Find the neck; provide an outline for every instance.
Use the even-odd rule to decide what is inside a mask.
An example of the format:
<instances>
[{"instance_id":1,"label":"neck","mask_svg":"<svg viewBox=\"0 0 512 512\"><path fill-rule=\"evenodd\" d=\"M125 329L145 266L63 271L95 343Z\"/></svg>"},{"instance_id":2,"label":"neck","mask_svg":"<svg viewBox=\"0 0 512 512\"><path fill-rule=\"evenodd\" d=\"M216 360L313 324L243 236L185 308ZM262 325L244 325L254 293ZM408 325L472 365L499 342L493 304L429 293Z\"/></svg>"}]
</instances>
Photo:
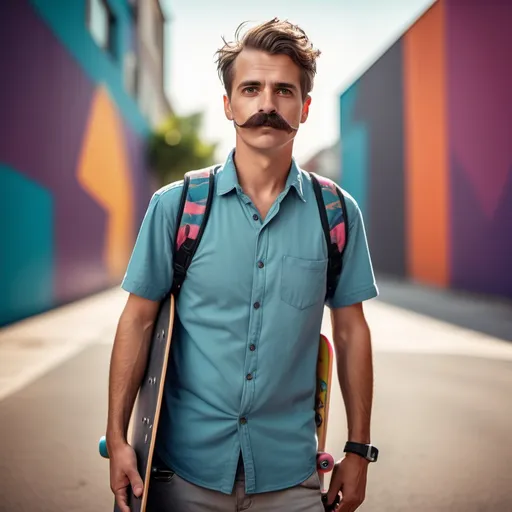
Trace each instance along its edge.
<instances>
[{"instance_id":1,"label":"neck","mask_svg":"<svg viewBox=\"0 0 512 512\"><path fill-rule=\"evenodd\" d=\"M239 184L246 194L250 196L255 195L277 195L284 189L292 161L292 144L288 144L278 150L271 152L259 151L246 145L242 141L238 140L235 150L234 161L237 172Z\"/></svg>"}]
</instances>

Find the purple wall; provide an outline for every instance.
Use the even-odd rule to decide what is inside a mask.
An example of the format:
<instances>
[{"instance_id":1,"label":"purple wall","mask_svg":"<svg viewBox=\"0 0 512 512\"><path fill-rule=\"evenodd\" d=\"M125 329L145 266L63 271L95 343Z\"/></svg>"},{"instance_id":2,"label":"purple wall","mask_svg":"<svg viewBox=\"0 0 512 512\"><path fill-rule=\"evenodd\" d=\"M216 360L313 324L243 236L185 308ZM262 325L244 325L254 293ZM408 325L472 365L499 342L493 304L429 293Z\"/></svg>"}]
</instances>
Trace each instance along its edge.
<instances>
[{"instance_id":1,"label":"purple wall","mask_svg":"<svg viewBox=\"0 0 512 512\"><path fill-rule=\"evenodd\" d=\"M341 95L340 132L342 152L342 184L362 205L376 271L438 286L512 298L512 121L512 2L498 1L438 0L392 46Z\"/></svg>"},{"instance_id":2,"label":"purple wall","mask_svg":"<svg viewBox=\"0 0 512 512\"><path fill-rule=\"evenodd\" d=\"M0 227L0 253L7 254L0 273L0 326L103 289L119 282L123 263L130 255L126 240L134 240L150 196L150 189L145 159L145 130L132 119L142 119L134 101L122 88L122 58L113 66L112 58L97 47L87 31L81 2L68 3L62 12L49 0L39 0L36 7L27 0L3 2L0 20L0 65L3 72L0 78L0 180L4 200L9 198L9 222ZM131 217L112 224L110 219L127 210ZM102 142L99 147L86 146L90 136ZM128 187L111 187L120 180L130 180ZM89 166L86 178L78 175L85 162ZM119 267L114 270L112 263L113 254ZM119 22L130 23L126 16Z\"/></svg>"},{"instance_id":3,"label":"purple wall","mask_svg":"<svg viewBox=\"0 0 512 512\"><path fill-rule=\"evenodd\" d=\"M512 296L512 171L512 68L509 63L512 50L512 2L470 2L463 0L446 0L447 29L447 41L449 147L449 158L451 169L451 272L453 285L485 293L494 293Z\"/></svg>"}]
</instances>

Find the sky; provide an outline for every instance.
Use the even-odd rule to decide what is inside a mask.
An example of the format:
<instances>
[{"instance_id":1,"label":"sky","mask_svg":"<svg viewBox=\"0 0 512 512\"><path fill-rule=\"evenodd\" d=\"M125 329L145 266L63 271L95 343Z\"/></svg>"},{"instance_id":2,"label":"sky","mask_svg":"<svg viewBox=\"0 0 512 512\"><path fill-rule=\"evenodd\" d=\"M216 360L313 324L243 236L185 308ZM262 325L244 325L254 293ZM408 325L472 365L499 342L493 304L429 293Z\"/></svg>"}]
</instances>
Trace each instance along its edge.
<instances>
[{"instance_id":1,"label":"sky","mask_svg":"<svg viewBox=\"0 0 512 512\"><path fill-rule=\"evenodd\" d=\"M251 25L276 17L287 19L303 28L314 46L323 52L317 61L317 70L308 120L300 128L294 142L294 155L301 164L318 151L336 142L339 137L339 95L356 79L432 4L432 0L262 0L256 1L217 0L213 3L202 0L162 0L163 7L169 18L166 30L165 87L175 113L184 115L199 111L205 112L202 135L206 141L218 143L216 160L222 162L235 144L234 126L225 118L222 98L224 91L217 73L214 53L223 45L222 36L228 41L233 40L236 27L245 20Z\"/></svg>"}]
</instances>

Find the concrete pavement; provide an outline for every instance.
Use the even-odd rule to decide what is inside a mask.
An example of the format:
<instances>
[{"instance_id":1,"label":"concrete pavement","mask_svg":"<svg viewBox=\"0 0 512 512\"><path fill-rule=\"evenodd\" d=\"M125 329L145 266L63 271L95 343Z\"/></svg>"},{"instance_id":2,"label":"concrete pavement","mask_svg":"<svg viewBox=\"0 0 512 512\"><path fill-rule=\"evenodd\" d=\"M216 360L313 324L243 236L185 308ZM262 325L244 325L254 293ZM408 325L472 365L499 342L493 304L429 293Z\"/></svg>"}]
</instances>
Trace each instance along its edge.
<instances>
[{"instance_id":1,"label":"concrete pavement","mask_svg":"<svg viewBox=\"0 0 512 512\"><path fill-rule=\"evenodd\" d=\"M449 323L508 341L512 341L512 301L502 298L488 296L454 290L439 289L433 286L420 286L413 283L382 275L378 275L381 301L414 311Z\"/></svg>"},{"instance_id":2,"label":"concrete pavement","mask_svg":"<svg viewBox=\"0 0 512 512\"><path fill-rule=\"evenodd\" d=\"M512 344L487 335L426 317L377 300L367 304L366 311L372 329L375 354L375 396L373 418L373 440L381 450L381 460L370 468L366 503L358 510L377 512L512 511L512 447L508 441L512 418L510 395L512 388ZM108 463L97 454L97 440L105 430L109 357L117 320L125 299L124 291L112 290L0 331L0 511L72 511L81 512L111 510L112 500L108 480ZM328 449L339 458L346 436L344 405L335 381L328 438ZM323 331L330 334L329 315L325 315Z\"/></svg>"}]
</instances>

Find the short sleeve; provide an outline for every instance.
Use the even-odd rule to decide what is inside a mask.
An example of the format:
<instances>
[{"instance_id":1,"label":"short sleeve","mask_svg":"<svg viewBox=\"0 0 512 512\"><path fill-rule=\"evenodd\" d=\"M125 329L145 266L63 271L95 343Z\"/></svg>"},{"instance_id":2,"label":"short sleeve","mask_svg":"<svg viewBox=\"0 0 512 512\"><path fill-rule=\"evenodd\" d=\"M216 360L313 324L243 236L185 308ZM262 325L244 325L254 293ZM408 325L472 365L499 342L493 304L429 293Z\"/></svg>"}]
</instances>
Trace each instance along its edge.
<instances>
[{"instance_id":1,"label":"short sleeve","mask_svg":"<svg viewBox=\"0 0 512 512\"><path fill-rule=\"evenodd\" d=\"M326 305L331 309L349 306L378 296L378 289L375 280L363 219L359 206L351 195L344 192L349 225L348 240L343 256L341 275L334 295L326 301Z\"/></svg>"},{"instance_id":2,"label":"short sleeve","mask_svg":"<svg viewBox=\"0 0 512 512\"><path fill-rule=\"evenodd\" d=\"M152 196L140 228L123 281L121 285L124 290L147 299L157 301L163 299L171 289L173 278L173 251L177 210L182 188L174 187L158 191Z\"/></svg>"}]
</instances>

